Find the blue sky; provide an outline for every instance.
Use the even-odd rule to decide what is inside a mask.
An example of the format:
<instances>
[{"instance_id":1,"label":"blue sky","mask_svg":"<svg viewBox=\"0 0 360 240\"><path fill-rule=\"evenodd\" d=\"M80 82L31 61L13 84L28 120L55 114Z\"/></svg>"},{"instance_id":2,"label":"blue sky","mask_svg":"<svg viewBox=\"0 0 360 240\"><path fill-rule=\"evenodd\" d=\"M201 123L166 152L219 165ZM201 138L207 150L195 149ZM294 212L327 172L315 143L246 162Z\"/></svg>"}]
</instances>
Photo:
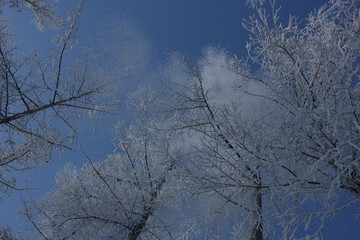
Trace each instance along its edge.
<instances>
[{"instance_id":1,"label":"blue sky","mask_svg":"<svg viewBox=\"0 0 360 240\"><path fill-rule=\"evenodd\" d=\"M135 53L138 58L134 60L140 63L135 76L122 83L122 89L119 93L119 99L125 99L127 91L134 89L137 85L150 83L149 70L155 69L165 61L168 55L174 52L184 53L193 56L199 56L205 47L212 46L219 46L240 57L246 56L245 44L249 34L241 26L242 21L254 13L246 7L243 0L118 0L87 0L78 29L79 49L86 45L90 45L103 50L105 54L100 58L104 59L103 66L113 67L111 59L117 56L108 57L113 53L106 52L107 45L116 44L127 46L132 46L124 37L121 32L123 24L128 24L134 29L133 36L142 39L134 45L138 51L141 46L142 51ZM66 162L73 162L79 166L86 161L79 153L65 152L61 158L58 153L54 155L54 162L39 170L24 175L19 177L29 180L29 185L38 188L29 192L15 193L9 197L4 197L0 207L0 224L7 224L12 227L15 232L23 232L25 227L22 220L16 218L14 213L21 207L21 195L25 198L29 196L36 198L50 190L56 173ZM80 144L93 160L98 160L113 151L112 136L112 127L117 121L125 118L126 114L120 105L117 114L102 116L100 120L94 123L84 122L79 133L79 137L75 144L76 149ZM29 14L10 12L9 17L14 23L14 36L24 44L22 48L25 53L31 48L47 51L45 50L51 46L49 43L55 31L38 32L34 26L28 23L31 18ZM355 208L344 211L331 221L326 229L325 239L356 239L360 235L359 224L360 220L351 216L359 210ZM327 2L323 0L305 0L301 1L289 0L280 0L276 2L282 6L281 14L285 23L289 14L304 17L313 9ZM113 33L119 39L106 40L107 34L112 35L104 30L114 28L120 31ZM62 1L57 4L62 12L76 1ZM94 131L89 130L92 124L96 125ZM125 50L120 45L119 53ZM130 56L133 52L127 52Z\"/></svg>"}]
</instances>

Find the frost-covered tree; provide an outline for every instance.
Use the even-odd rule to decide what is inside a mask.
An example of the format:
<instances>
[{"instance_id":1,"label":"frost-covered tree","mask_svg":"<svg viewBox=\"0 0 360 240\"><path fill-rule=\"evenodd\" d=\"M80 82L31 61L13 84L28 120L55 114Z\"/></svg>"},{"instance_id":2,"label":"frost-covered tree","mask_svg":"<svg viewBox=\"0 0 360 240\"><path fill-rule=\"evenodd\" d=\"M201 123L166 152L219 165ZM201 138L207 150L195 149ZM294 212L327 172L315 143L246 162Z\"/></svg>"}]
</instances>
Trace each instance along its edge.
<instances>
[{"instance_id":1,"label":"frost-covered tree","mask_svg":"<svg viewBox=\"0 0 360 240\"><path fill-rule=\"evenodd\" d=\"M193 187L200 193L207 192L222 198L221 206L229 206L242 212L233 224L233 239L265 239L272 236L275 229L281 231L284 239L321 237L324 220L339 210L360 203L359 151L360 135L359 129L360 105L359 73L360 30L359 1L335 0L311 13L305 22L300 23L296 18L290 17L288 24L284 25L279 21L278 11L272 3L270 15L265 7L257 7L257 15L243 25L252 33L247 46L251 57L247 61L239 60L220 50L209 49L199 62L180 64L181 60L173 63L182 74L170 77L175 79L169 87L173 93L173 101L168 103L168 111L177 111L180 124L173 129L183 133L185 138L193 143L188 148L192 158L181 164ZM306 236L299 236L299 231L305 231Z\"/></svg>"},{"instance_id":2,"label":"frost-covered tree","mask_svg":"<svg viewBox=\"0 0 360 240\"><path fill-rule=\"evenodd\" d=\"M24 239L12 233L9 227L1 227L0 230L0 239L3 240L21 240Z\"/></svg>"},{"instance_id":3,"label":"frost-covered tree","mask_svg":"<svg viewBox=\"0 0 360 240\"><path fill-rule=\"evenodd\" d=\"M259 160L252 150L260 147L260 138L262 131L257 125L263 117L270 112L271 105L254 97L245 95L239 89L239 85L243 80L237 73L227 67L234 63L234 60L221 50L215 49L208 49L201 60L197 63L186 63L182 69L178 60L173 64L182 70L181 76L176 74L177 81L169 85L170 90L174 93L172 100L168 103L167 110L177 112L178 119L173 128L184 140L183 148L189 157L180 162L182 175L189 178L189 187L196 193L210 195L218 205L208 208L216 213L204 213L212 217L225 212L231 213L233 220L230 227L226 227L227 232L217 229L209 229L210 232L204 232L205 236L219 236L215 239L220 239L228 237L231 230L240 227L245 230L234 234L234 239L242 237L251 229L255 230L253 234L259 237L254 239L262 238L261 203L261 197L259 192L261 188ZM252 89L259 93L265 92L260 86L250 85L245 88ZM174 75L169 77L175 79Z\"/></svg>"},{"instance_id":4,"label":"frost-covered tree","mask_svg":"<svg viewBox=\"0 0 360 240\"><path fill-rule=\"evenodd\" d=\"M0 0L0 8L8 7L12 8L19 12L25 11L29 11L33 13L34 17L33 22L39 30L44 30L47 28L52 28L61 26L62 20L58 16L55 10L54 6L51 2L57 1L41 0Z\"/></svg>"},{"instance_id":5,"label":"frost-covered tree","mask_svg":"<svg viewBox=\"0 0 360 240\"><path fill-rule=\"evenodd\" d=\"M199 61L186 61L176 56L171 63L177 70L166 72L171 80L167 87L171 94L170 99L159 106L151 93L146 91L139 91L131 96L130 104L137 109L134 116L135 124L117 137L120 143L116 153L98 162L91 161L80 170L68 167L58 174L56 188L41 202L36 203L28 216L46 238L53 239L105 238L120 239L247 239L255 240L268 239L317 239L322 237L321 232L327 218L347 207L359 205L360 180L359 175L360 121L359 57L360 29L359 2L355 0L334 0L312 13L302 22L291 16L287 25L281 24L274 3L269 8L261 4L265 1L249 1L259 14L243 24L252 34L248 43L249 56L248 60L241 60L220 49L209 48ZM174 203L180 199L186 207L179 207L177 218L171 218L168 202ZM184 228L173 227L179 218L186 223ZM33 213L38 213L43 221L37 223Z\"/></svg>"},{"instance_id":6,"label":"frost-covered tree","mask_svg":"<svg viewBox=\"0 0 360 240\"><path fill-rule=\"evenodd\" d=\"M171 225L168 216L173 206L178 200L176 197L180 191L179 183L173 173L179 153L173 138L168 132L160 131L159 127L167 124L165 119L158 116L156 109L158 100L154 98L153 91L146 88L141 88L130 96L129 105L134 111L134 122L126 129L121 123L116 129L116 151L100 161L94 162L88 157L88 163L78 170L71 166L67 166L57 174L55 189L47 195L45 199L34 204L32 211L26 212L44 238L49 239L126 239L132 240L139 239L172 239L171 230L176 226ZM40 222L35 223L34 213L39 214Z\"/></svg>"},{"instance_id":7,"label":"frost-covered tree","mask_svg":"<svg viewBox=\"0 0 360 240\"><path fill-rule=\"evenodd\" d=\"M3 192L9 193L14 189L24 188L17 185L12 173L38 167L49 161L52 149L69 149L71 142L75 136L75 122L82 113L89 114L99 111L107 111L106 107L101 96L108 84L106 78L91 70L93 57L89 50L82 59L71 65L67 62L69 50L75 46L76 40L74 35L83 4L80 0L78 7L65 21L57 19L56 23L62 26L56 39L54 48L44 55L34 50L28 54L23 53L21 46L14 44L10 29L10 24L5 20L2 12L0 12L1 17L0 28L0 170L0 187ZM43 21L55 21L51 6L45 1L25 1L1 1L2 7L8 6L19 10L29 7L34 11L36 18L36 23L39 27L50 26Z\"/></svg>"}]
</instances>

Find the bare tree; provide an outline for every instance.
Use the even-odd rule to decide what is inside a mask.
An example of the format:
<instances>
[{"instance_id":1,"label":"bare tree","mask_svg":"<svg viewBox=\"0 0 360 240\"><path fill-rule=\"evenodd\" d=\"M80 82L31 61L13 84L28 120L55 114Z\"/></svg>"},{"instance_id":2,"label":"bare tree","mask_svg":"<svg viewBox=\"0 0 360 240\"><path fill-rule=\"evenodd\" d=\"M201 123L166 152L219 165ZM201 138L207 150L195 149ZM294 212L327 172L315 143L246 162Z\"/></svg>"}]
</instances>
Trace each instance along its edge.
<instances>
[{"instance_id":1,"label":"bare tree","mask_svg":"<svg viewBox=\"0 0 360 240\"><path fill-rule=\"evenodd\" d=\"M0 230L0 239L3 240L19 240L24 239L12 233L9 227L1 227Z\"/></svg>"},{"instance_id":2,"label":"bare tree","mask_svg":"<svg viewBox=\"0 0 360 240\"><path fill-rule=\"evenodd\" d=\"M61 27L62 21L58 16L53 5L54 4L49 3L49 0L0 0L0 7L9 7L14 9L19 12L25 11L29 11L34 14L34 18L33 22L39 30L44 30L47 28Z\"/></svg>"},{"instance_id":3,"label":"bare tree","mask_svg":"<svg viewBox=\"0 0 360 240\"><path fill-rule=\"evenodd\" d=\"M75 37L76 27L83 5L83 1L79 1L78 9L65 20L60 22L63 27L58 31L65 31L59 35L56 41L55 52L49 52L49 56L43 58L38 52L33 52L23 58L18 46L12 44L7 22L2 22L0 28L0 134L1 138L0 147L0 183L2 191L6 192L13 189L19 190L23 188L16 185L16 179L10 175L15 171L21 171L38 167L49 161L52 149L71 149L69 145L76 135L74 123L82 113L84 114L96 112L107 111L109 105L103 103L105 98L101 97L102 93L106 92L110 83L100 74L90 70L91 62L94 57L89 51L82 61L73 65L73 69L66 61L67 52L75 45ZM12 7L21 9L28 5L35 10L37 18L44 18L50 21L54 21L46 13L52 16L50 5L46 5L46 1L29 1L2 1L2 4L8 4Z\"/></svg>"},{"instance_id":4,"label":"bare tree","mask_svg":"<svg viewBox=\"0 0 360 240\"><path fill-rule=\"evenodd\" d=\"M291 16L288 25L279 24L278 9L271 3L271 14L259 4L264 1L250 1L257 9L258 15L244 24L251 34L248 46L250 57L248 61L241 60L220 49L209 48L199 61L185 61L176 57L172 63L177 71L169 71L171 82L166 85L172 96L159 107L154 101L151 93L142 91L132 95L130 104L139 110L133 119L136 123L121 138L119 152L96 163L91 162L79 171L69 167L59 174L56 189L42 202L35 204L35 208L42 217L41 231L46 238L91 238L104 237L116 239L184 239L191 235L206 239L245 239L258 240L271 238L296 239L320 238L326 219L341 210L359 204L360 95L359 82L359 25L360 19L358 1L335 0L308 16L304 25ZM195 223L182 234L170 227L173 219L163 224L165 199L174 199L174 193L185 194L184 202L190 205L194 202L207 206L191 215L198 215L189 222ZM175 176L180 176L182 187L170 180ZM213 220L219 220L220 215L222 220L221 224L211 224ZM181 209L179 216L186 215L186 209ZM29 218L36 222L30 213ZM169 114L171 118L162 117Z\"/></svg>"},{"instance_id":5,"label":"bare tree","mask_svg":"<svg viewBox=\"0 0 360 240\"><path fill-rule=\"evenodd\" d=\"M229 63L226 54L211 48L206 54L204 61L200 66L196 63L186 64L182 71L189 75L189 81L176 84L172 84L174 95L173 99L169 104L169 111L180 111L179 118L173 128L182 134L185 142L190 141L189 145L184 147L192 157L182 162L183 175L189 177L190 187L200 194L204 193L217 196L220 207L214 208L218 211L223 211L230 205L230 209L239 214L236 220L245 219L243 224L246 232L252 230L251 239L262 239L262 203L261 192L262 184L259 173L259 159L252 153L259 145L255 131L247 133L247 128L255 127L258 113L259 109L246 113L240 108L244 105L240 103L243 98L238 94L236 86L232 86L233 80L239 80L237 74L222 67ZM217 77L224 77L230 82L217 81ZM233 100L240 101L237 105ZM212 232L216 235L220 233Z\"/></svg>"},{"instance_id":6,"label":"bare tree","mask_svg":"<svg viewBox=\"0 0 360 240\"><path fill-rule=\"evenodd\" d=\"M168 228L174 227L165 221L166 216L162 216L157 212L166 205L171 205L176 201L175 197L178 186L174 181L173 171L179 152L173 145L173 140L169 134L155 130L164 123L155 112L156 101L151 90L141 88L130 97L129 105L137 109L134 122L128 129L120 124L117 128L117 134L116 138L117 146L116 153L112 154L97 162L93 162L86 156L89 162L80 171L71 166L67 166L58 174L55 188L45 199L34 204L32 210L26 214L37 226L43 237L49 239L127 239L131 240L142 239L173 239ZM33 214L37 212L42 221L35 223L36 219Z\"/></svg>"},{"instance_id":7,"label":"bare tree","mask_svg":"<svg viewBox=\"0 0 360 240\"><path fill-rule=\"evenodd\" d=\"M192 188L198 189L198 193L209 192L223 199L222 206L231 205L242 210L244 216L234 223L234 239L247 235L247 239L266 239L270 234L269 227L273 221L280 221L284 239L302 238L320 236L324 221L333 214L345 208L359 203L360 178L359 173L359 99L360 95L359 82L359 14L358 1L339 1L332 2L309 15L305 26L301 27L296 18L290 17L289 24L285 26L279 23L278 11L272 3L270 16L265 7L257 7L258 14L243 25L252 33L248 46L251 62L242 61L220 50L209 49L201 61L186 63L184 67L179 66L179 61L174 64L181 72L180 80L168 85L173 94L173 101L169 103L168 110L178 112L180 123L172 128L196 140L189 148L193 158L182 166L187 176L192 179ZM297 236L299 229L307 231L308 236ZM258 68L253 73L252 66ZM317 219L322 224L315 224Z\"/></svg>"}]
</instances>

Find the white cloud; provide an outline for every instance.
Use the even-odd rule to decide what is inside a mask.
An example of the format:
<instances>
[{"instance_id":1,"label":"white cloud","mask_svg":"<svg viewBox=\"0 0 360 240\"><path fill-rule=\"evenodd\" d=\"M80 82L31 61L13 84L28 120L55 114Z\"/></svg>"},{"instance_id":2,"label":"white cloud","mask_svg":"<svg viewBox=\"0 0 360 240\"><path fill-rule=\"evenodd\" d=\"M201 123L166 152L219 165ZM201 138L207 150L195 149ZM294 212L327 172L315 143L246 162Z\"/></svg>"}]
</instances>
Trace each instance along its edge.
<instances>
[{"instance_id":1,"label":"white cloud","mask_svg":"<svg viewBox=\"0 0 360 240\"><path fill-rule=\"evenodd\" d=\"M255 120L264 114L264 111L270 111L273 107L273 103L266 98L269 96L269 91L264 84L247 78L243 75L237 73L233 66L237 59L233 56L223 50L215 48L208 48L199 62L199 65L202 71L202 78L205 91L208 91L210 96L209 102L217 108L223 108L231 109L236 108L242 117L251 120ZM244 63L237 62L237 64L246 64ZM240 68L246 68L246 66Z\"/></svg>"},{"instance_id":2,"label":"white cloud","mask_svg":"<svg viewBox=\"0 0 360 240\"><path fill-rule=\"evenodd\" d=\"M110 70L124 73L133 74L144 70L147 66L149 62L151 49L150 42L146 39L145 35L138 25L135 20L132 19L126 14L119 12L117 13L109 14L105 20L100 22L97 44L97 48L100 54L100 59L104 61L101 65Z\"/></svg>"}]
</instances>

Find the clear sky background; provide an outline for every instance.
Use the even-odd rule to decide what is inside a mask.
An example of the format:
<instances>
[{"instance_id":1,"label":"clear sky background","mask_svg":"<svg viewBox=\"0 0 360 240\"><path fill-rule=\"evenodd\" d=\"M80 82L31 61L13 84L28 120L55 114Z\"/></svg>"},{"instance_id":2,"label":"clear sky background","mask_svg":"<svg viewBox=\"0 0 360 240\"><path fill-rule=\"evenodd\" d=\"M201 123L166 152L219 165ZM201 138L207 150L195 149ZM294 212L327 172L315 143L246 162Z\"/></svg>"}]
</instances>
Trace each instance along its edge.
<instances>
[{"instance_id":1,"label":"clear sky background","mask_svg":"<svg viewBox=\"0 0 360 240\"><path fill-rule=\"evenodd\" d=\"M152 83L157 76L152 72L163 64L171 53L176 52L187 54L195 57L201 55L203 48L211 46L219 46L240 57L245 57L247 53L245 47L248 34L241 26L243 20L254 14L245 4L245 0L87 0L85 4L83 14L80 20L78 36L79 42L75 55L85 46L89 45L100 51L103 61L100 67L107 69L111 72L119 64L124 66L128 64L136 73L130 78L122 82L122 89L119 93L119 99L123 101L126 97L126 93L134 89L139 85ZM0 205L0 224L7 224L16 232L23 232L25 228L22 219L16 218L15 212L22 208L21 197L26 198L30 196L37 198L49 191L53 185L55 174L67 162L71 162L80 167L85 161L81 153L65 152L60 158L59 154L54 154L54 161L42 169L19 176L29 181L29 185L38 189L26 192L16 192L12 196L4 198ZM112 127L117 121L126 119L126 112L121 105L116 114L104 116L92 123L88 122L82 123L78 138L74 145L77 150L80 144L87 154L95 161L112 152L114 148L112 141ZM45 52L49 47L54 31L38 32L34 26L29 23L31 15L23 13L16 13L9 11L9 17L14 23L14 36L23 43L22 51L27 52L32 48ZM353 217L360 212L358 208L344 210L326 226L325 239L344 239L353 240L360 239L360 219ZM282 6L281 14L283 23L287 23L287 15L292 14L302 18L307 16L309 12L325 3L324 0L280 0L276 2ZM60 12L73 5L76 1L64 0L58 2ZM96 127L94 131L90 130L92 126Z\"/></svg>"}]
</instances>

